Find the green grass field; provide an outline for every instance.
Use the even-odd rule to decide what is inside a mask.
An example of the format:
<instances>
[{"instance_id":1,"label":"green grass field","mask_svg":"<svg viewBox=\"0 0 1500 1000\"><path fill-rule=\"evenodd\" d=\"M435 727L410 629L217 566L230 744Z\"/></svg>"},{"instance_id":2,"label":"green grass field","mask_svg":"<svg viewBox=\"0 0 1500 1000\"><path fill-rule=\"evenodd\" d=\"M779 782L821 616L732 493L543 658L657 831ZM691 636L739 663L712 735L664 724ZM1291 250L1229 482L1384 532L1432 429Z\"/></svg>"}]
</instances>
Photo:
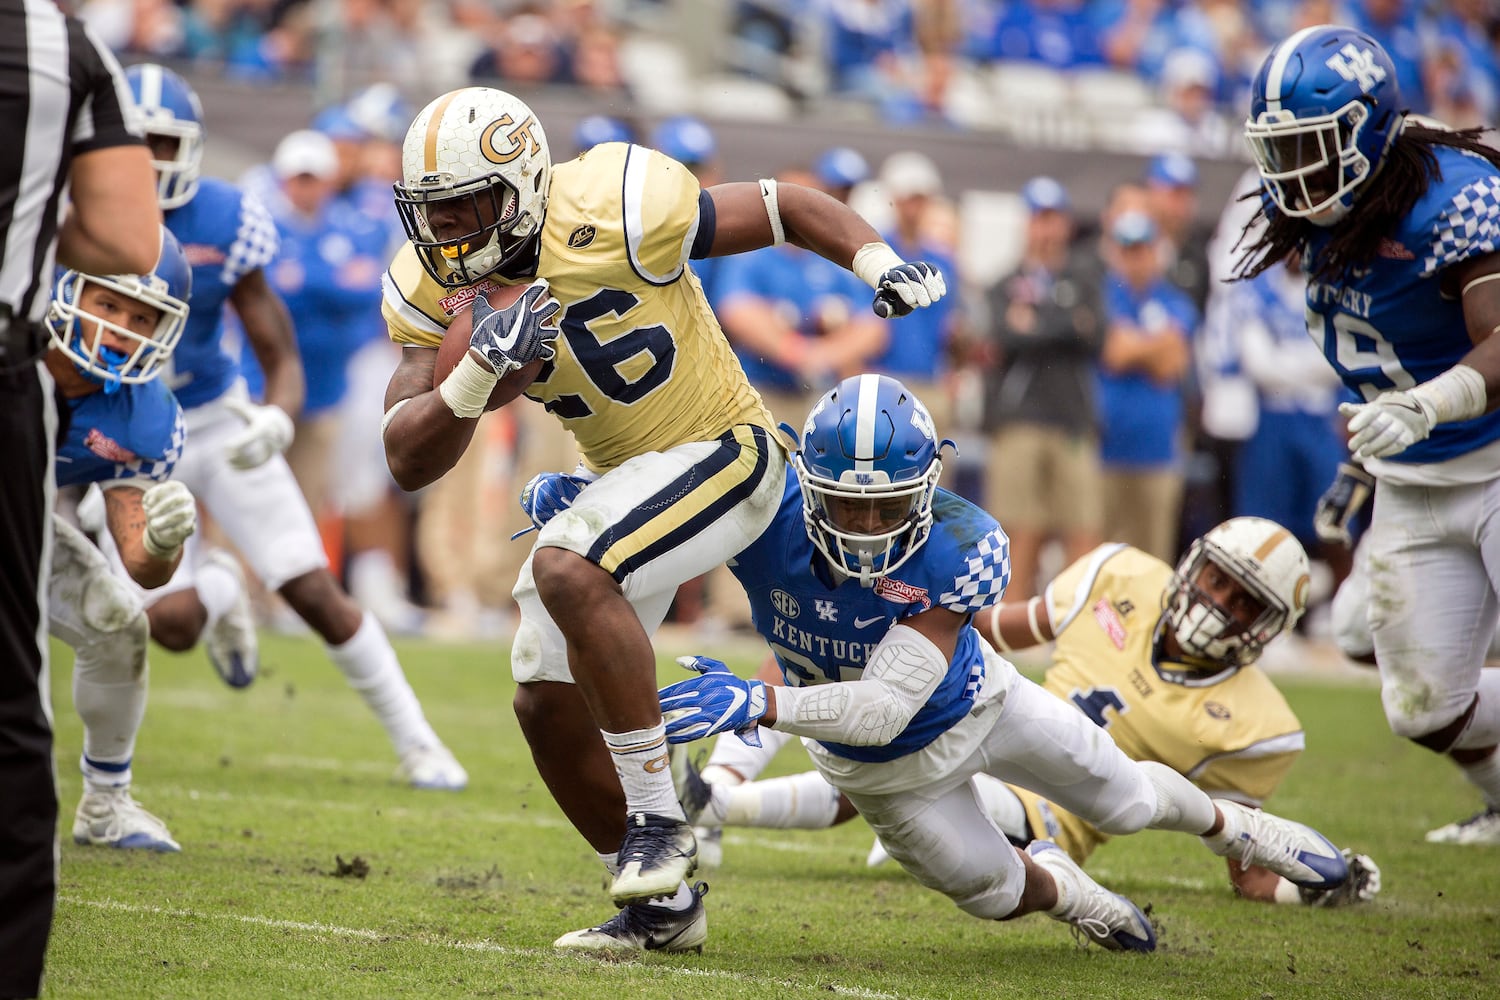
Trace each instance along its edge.
<instances>
[{"instance_id":1,"label":"green grass field","mask_svg":"<svg viewBox=\"0 0 1500 1000\"><path fill-rule=\"evenodd\" d=\"M596 860L541 787L510 709L511 683L503 649L409 643L399 649L429 717L470 771L471 787L460 795L415 792L393 783L394 756L377 725L311 640L266 637L263 677L244 693L223 688L201 656L153 653L151 703L135 761L137 799L166 820L185 850L168 857L73 846L70 835L81 733L70 697L70 652L55 649L53 688L63 820L62 879L44 995L56 998L408 997L903 998L1033 997L1392 998L1500 996L1500 849L1426 846L1423 831L1471 812L1478 801L1449 764L1388 734L1373 685L1289 680L1282 683L1307 728L1309 748L1272 806L1376 857L1386 888L1374 906L1336 911L1252 905L1232 899L1221 862L1189 837L1151 832L1107 844L1090 865L1096 878L1147 906L1160 925L1160 948L1149 957L1078 948L1065 927L1037 914L1006 925L970 918L893 867L865 869L870 834L859 822L820 832L729 831L725 867L709 874L710 941L703 954L606 961L551 951L554 937L612 914ZM777 772L801 770L807 763L790 748L777 762ZM677 674L667 654L693 651L662 646L663 678Z\"/></svg>"}]
</instances>

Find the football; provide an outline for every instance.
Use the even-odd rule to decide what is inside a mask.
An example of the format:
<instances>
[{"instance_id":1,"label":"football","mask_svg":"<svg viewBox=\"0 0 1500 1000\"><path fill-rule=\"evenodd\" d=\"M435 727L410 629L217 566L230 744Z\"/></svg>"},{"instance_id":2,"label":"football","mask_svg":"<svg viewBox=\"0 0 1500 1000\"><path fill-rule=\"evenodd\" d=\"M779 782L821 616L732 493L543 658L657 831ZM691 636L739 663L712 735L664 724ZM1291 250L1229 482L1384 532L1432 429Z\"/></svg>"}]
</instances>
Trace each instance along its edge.
<instances>
[{"instance_id":1,"label":"football","mask_svg":"<svg viewBox=\"0 0 1500 1000\"><path fill-rule=\"evenodd\" d=\"M472 310L465 306L453 319L440 346L433 374L433 387L437 387L458 364L469 347L472 328ZM520 395L536 378L544 363L539 359L501 378L491 393L485 409L492 412ZM527 285L498 286L487 282L487 287L483 293L490 305L497 309L503 309L515 303L525 291Z\"/></svg>"}]
</instances>

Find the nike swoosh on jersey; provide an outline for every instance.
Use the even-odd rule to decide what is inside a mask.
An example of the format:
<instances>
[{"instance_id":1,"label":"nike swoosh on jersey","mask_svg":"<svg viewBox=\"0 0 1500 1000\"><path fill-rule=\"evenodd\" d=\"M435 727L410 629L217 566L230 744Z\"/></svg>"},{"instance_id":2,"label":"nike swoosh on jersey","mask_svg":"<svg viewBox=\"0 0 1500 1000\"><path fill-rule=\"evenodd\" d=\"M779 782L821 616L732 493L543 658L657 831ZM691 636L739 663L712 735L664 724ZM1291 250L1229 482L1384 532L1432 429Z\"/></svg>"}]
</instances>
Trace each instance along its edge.
<instances>
[{"instance_id":1,"label":"nike swoosh on jersey","mask_svg":"<svg viewBox=\"0 0 1500 1000\"><path fill-rule=\"evenodd\" d=\"M884 616L877 616L877 617L866 619L856 617L853 624L856 629L862 629L877 622L885 621Z\"/></svg>"}]
</instances>

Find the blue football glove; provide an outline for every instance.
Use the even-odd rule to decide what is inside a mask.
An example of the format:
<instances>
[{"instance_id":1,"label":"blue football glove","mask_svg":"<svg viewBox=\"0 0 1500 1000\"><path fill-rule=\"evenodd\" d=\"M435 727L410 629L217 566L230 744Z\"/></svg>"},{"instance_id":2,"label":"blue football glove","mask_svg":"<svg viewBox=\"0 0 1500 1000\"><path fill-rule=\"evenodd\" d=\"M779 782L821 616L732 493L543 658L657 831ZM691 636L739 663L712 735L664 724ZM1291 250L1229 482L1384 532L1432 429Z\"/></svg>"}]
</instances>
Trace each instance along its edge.
<instances>
[{"instance_id":1,"label":"blue football glove","mask_svg":"<svg viewBox=\"0 0 1500 1000\"><path fill-rule=\"evenodd\" d=\"M701 676L668 685L659 692L668 741L672 743L688 742L732 730L748 745L758 747L762 744L757 732L758 721L767 711L767 690L763 681L741 679L732 673L723 662L703 656L682 656L676 662L687 669L698 672Z\"/></svg>"},{"instance_id":2,"label":"blue football glove","mask_svg":"<svg viewBox=\"0 0 1500 1000\"><path fill-rule=\"evenodd\" d=\"M1340 463L1336 478L1318 500L1314 516L1314 527L1318 538L1326 542L1340 543L1347 547L1353 544L1350 525L1374 489L1374 478L1361 467L1351 462Z\"/></svg>"},{"instance_id":3,"label":"blue football glove","mask_svg":"<svg viewBox=\"0 0 1500 1000\"><path fill-rule=\"evenodd\" d=\"M935 265L924 261L917 261L903 264L885 271L881 276L873 306L874 313L881 318L905 316L917 308L930 306L946 294L946 281Z\"/></svg>"},{"instance_id":4,"label":"blue football glove","mask_svg":"<svg viewBox=\"0 0 1500 1000\"><path fill-rule=\"evenodd\" d=\"M559 331L554 319L562 304L550 297L548 282L543 278L530 284L516 301L504 309L494 309L482 294L475 297L472 304L472 328L470 347L486 360L497 376L502 377L539 359L551 360L555 353L553 342Z\"/></svg>"},{"instance_id":5,"label":"blue football glove","mask_svg":"<svg viewBox=\"0 0 1500 1000\"><path fill-rule=\"evenodd\" d=\"M519 498L520 506L532 522L533 528L524 529L511 537L513 541L532 530L539 530L558 513L570 506L580 492L591 480L575 475L546 471L535 476L524 486Z\"/></svg>"}]
</instances>

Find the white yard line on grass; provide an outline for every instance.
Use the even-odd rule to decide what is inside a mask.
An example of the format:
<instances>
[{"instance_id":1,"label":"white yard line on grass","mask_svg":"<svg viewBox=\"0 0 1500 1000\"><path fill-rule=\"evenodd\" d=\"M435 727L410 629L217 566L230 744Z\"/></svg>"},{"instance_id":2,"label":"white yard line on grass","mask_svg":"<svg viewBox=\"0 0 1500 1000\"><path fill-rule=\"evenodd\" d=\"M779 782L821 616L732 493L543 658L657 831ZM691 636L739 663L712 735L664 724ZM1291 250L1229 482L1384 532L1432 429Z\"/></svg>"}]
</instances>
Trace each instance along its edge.
<instances>
[{"instance_id":1,"label":"white yard line on grass","mask_svg":"<svg viewBox=\"0 0 1500 1000\"><path fill-rule=\"evenodd\" d=\"M553 959L563 957L562 953L549 949L504 946L491 941L452 940L426 935L409 935L315 922L307 922L240 914L217 913L108 900L88 900L61 894L58 902L69 905L80 905L119 912L196 920L219 920L259 926L277 930L373 941L404 941L461 951L488 953L508 956ZM772 978L750 976L730 971L658 965L613 964L601 962L597 967L602 972L620 970L630 972L642 971L667 976L689 976L826 993L863 1000L903 1000L903 995L830 983L814 985Z\"/></svg>"}]
</instances>

